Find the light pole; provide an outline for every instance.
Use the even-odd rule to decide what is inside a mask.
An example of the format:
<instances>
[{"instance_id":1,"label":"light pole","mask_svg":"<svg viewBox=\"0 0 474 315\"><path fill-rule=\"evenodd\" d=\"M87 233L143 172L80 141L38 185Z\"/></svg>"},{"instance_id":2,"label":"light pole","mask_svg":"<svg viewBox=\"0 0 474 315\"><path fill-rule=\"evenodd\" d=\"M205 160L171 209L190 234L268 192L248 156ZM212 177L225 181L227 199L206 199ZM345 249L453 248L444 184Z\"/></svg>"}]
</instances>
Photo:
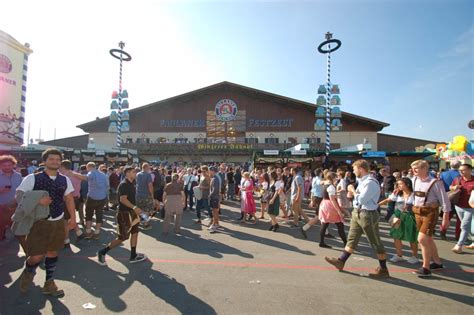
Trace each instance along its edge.
<instances>
[{"instance_id":1,"label":"light pole","mask_svg":"<svg viewBox=\"0 0 474 315\"><path fill-rule=\"evenodd\" d=\"M340 40L332 38L333 34L328 31L325 35L325 40L318 47L319 52L327 55L327 78L326 87L322 86L318 89L318 94L326 94L326 100L320 96L317 101L317 105L325 105L326 109L325 113L316 109L316 116L321 118L325 116L325 130L326 134L325 153L326 157L328 157L330 152L330 147L331 117L335 118L332 125L335 130L339 130L342 125L339 119L340 115L339 109L332 115L331 106L334 105L340 105L339 97L335 98L331 98L331 94L339 94L339 90L337 85L332 86L331 79L331 53L339 49L342 44ZM324 123L322 119L318 119L315 124L315 130L319 130L323 129ZM335 47L331 48L331 44L335 44Z\"/></svg>"},{"instance_id":2,"label":"light pole","mask_svg":"<svg viewBox=\"0 0 474 315\"><path fill-rule=\"evenodd\" d=\"M112 112L110 118L109 132L116 132L116 145L119 149L121 147L122 141L121 135L122 131L129 131L129 126L128 119L129 121L128 111L126 116L126 120L123 120L122 113L122 109L130 107L127 98L128 98L128 94L126 90L122 90L122 75L123 61L131 61L132 57L126 52L122 49L125 47L125 43L121 41L118 45L121 49L112 49L109 51L112 56L120 61L119 76L119 87L118 94L115 90L112 95L113 100L111 105L111 109L117 109L117 113ZM122 121L126 121L126 124L122 124ZM118 98L118 102L114 100Z\"/></svg>"}]
</instances>

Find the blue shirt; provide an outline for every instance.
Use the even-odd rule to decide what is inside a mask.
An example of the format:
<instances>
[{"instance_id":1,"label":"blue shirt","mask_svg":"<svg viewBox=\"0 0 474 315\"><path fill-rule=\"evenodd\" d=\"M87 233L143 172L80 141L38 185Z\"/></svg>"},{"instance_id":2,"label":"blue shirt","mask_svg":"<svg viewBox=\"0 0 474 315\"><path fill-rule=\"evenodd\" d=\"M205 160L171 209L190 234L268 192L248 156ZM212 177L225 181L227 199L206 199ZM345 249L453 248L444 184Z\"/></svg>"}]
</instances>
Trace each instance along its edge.
<instances>
[{"instance_id":1,"label":"blue shirt","mask_svg":"<svg viewBox=\"0 0 474 315\"><path fill-rule=\"evenodd\" d=\"M381 192L380 186L377 180L369 175L367 175L361 178L360 178L358 186L356 190L356 194L354 198L353 205L355 209L363 209L371 211L378 209L378 202L380 195L380 190Z\"/></svg>"},{"instance_id":2,"label":"blue shirt","mask_svg":"<svg viewBox=\"0 0 474 315\"><path fill-rule=\"evenodd\" d=\"M444 183L445 191L449 191L449 187L450 187L454 179L460 176L460 172L458 170L452 169L451 170L442 172L440 176L440 178L443 182Z\"/></svg>"},{"instance_id":3,"label":"blue shirt","mask_svg":"<svg viewBox=\"0 0 474 315\"><path fill-rule=\"evenodd\" d=\"M107 198L109 185L107 175L95 169L91 171L87 174L88 182L88 197L95 200L102 200Z\"/></svg>"},{"instance_id":4,"label":"blue shirt","mask_svg":"<svg viewBox=\"0 0 474 315\"><path fill-rule=\"evenodd\" d=\"M321 178L317 176L313 178L312 183L312 187L311 192L314 197L322 198L321 180Z\"/></svg>"},{"instance_id":5,"label":"blue shirt","mask_svg":"<svg viewBox=\"0 0 474 315\"><path fill-rule=\"evenodd\" d=\"M298 190L297 192L299 186L300 188L300 201L302 201L304 197L304 181L302 176L301 173L298 173L293 179L291 186L291 199L295 199L297 196Z\"/></svg>"},{"instance_id":6,"label":"blue shirt","mask_svg":"<svg viewBox=\"0 0 474 315\"><path fill-rule=\"evenodd\" d=\"M140 172L136 174L136 198L142 198L151 197L151 195L149 189L149 184L153 182L151 174L147 172L143 171Z\"/></svg>"},{"instance_id":7,"label":"blue shirt","mask_svg":"<svg viewBox=\"0 0 474 315\"><path fill-rule=\"evenodd\" d=\"M0 205L6 205L14 203L16 190L21 183L22 181L22 177L20 173L13 171L12 175L7 175L2 172L0 172L0 188L3 188L7 186L11 186L9 192L4 193L0 193Z\"/></svg>"}]
</instances>

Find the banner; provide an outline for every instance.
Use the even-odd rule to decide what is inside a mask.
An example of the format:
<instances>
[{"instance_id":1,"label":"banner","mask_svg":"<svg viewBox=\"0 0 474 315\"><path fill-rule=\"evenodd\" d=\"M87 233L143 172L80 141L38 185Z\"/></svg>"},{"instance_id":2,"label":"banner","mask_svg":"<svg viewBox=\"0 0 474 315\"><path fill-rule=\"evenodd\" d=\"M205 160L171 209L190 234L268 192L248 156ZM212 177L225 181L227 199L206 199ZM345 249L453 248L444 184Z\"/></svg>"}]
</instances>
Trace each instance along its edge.
<instances>
[{"instance_id":1,"label":"banner","mask_svg":"<svg viewBox=\"0 0 474 315\"><path fill-rule=\"evenodd\" d=\"M26 84L27 65L28 55L33 51L27 47L21 44L8 34L0 30L0 144L15 145L22 145L24 136L24 123Z\"/></svg>"}]
</instances>

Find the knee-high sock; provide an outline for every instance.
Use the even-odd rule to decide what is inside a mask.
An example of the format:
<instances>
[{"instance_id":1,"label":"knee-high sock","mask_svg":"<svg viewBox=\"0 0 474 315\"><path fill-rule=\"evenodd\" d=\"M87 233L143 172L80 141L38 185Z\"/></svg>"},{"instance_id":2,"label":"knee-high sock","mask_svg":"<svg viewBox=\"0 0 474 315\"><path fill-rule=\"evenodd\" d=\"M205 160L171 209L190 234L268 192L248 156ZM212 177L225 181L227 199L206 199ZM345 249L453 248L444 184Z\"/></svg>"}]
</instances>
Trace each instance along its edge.
<instances>
[{"instance_id":1,"label":"knee-high sock","mask_svg":"<svg viewBox=\"0 0 474 315\"><path fill-rule=\"evenodd\" d=\"M47 281L54 278L53 276L56 269L56 265L58 260L58 257L46 257L45 260L46 279L46 281Z\"/></svg>"}]
</instances>

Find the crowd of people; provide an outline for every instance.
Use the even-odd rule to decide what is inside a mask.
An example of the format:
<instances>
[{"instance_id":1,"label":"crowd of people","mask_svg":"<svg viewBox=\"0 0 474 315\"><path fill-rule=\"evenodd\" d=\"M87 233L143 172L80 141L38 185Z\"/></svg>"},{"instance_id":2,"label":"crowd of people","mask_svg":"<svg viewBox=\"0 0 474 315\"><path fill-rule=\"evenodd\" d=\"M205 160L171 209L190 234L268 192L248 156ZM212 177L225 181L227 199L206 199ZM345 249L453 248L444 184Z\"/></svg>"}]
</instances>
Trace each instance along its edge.
<instances>
[{"instance_id":1,"label":"crowd of people","mask_svg":"<svg viewBox=\"0 0 474 315\"><path fill-rule=\"evenodd\" d=\"M64 294L54 282L59 250L70 248L71 232L76 243L86 239L97 240L101 238L104 211L116 211L117 238L103 248L98 248L97 260L100 265L106 265L107 253L130 239L130 263L137 263L147 259L146 255L137 252L138 231L153 229L152 217L161 217L163 238L168 236L172 224L174 234L180 235L184 210L196 216L194 224L207 224L209 233L214 234L221 230L220 219L223 202L240 203L240 215L234 219L242 224L268 224L268 231L278 232L281 223L298 230L302 238L308 239L308 230L320 222L319 247L332 248L324 240L335 237L328 233L328 227L332 224L336 226L343 250L340 257L324 257L328 263L342 270L364 234L377 255L379 266L369 276L375 278L389 277L386 253L379 228L380 219L389 222L391 226L389 234L394 240L395 254L389 260L393 263L403 262L403 241L410 247L411 255L406 262L415 265L420 263L418 247L421 247L421 266L415 273L420 277L430 277L432 271L444 268L433 237L441 217L439 236L445 240L450 221L456 213L456 243L451 251L458 254L465 249L474 249L472 234L472 216L474 209L472 165L453 162L450 169L439 174L432 174L426 161L420 160L413 162L410 170L391 172L387 166L375 170L366 160L359 160L350 165L325 169L307 169L271 166L251 168L248 164L240 166L217 163L190 166L141 164L115 167L90 162L74 171L72 161L62 159L61 151L49 149L42 154L42 164L29 166L26 172L18 173L16 158L8 155L0 156L0 239L4 239L9 230L18 241L26 257L25 266L20 279L20 290L25 293L33 280L38 265L43 261L47 276L42 293L57 296ZM345 232L345 221L349 226L349 232ZM382 209L385 215L381 218Z\"/></svg>"}]
</instances>

